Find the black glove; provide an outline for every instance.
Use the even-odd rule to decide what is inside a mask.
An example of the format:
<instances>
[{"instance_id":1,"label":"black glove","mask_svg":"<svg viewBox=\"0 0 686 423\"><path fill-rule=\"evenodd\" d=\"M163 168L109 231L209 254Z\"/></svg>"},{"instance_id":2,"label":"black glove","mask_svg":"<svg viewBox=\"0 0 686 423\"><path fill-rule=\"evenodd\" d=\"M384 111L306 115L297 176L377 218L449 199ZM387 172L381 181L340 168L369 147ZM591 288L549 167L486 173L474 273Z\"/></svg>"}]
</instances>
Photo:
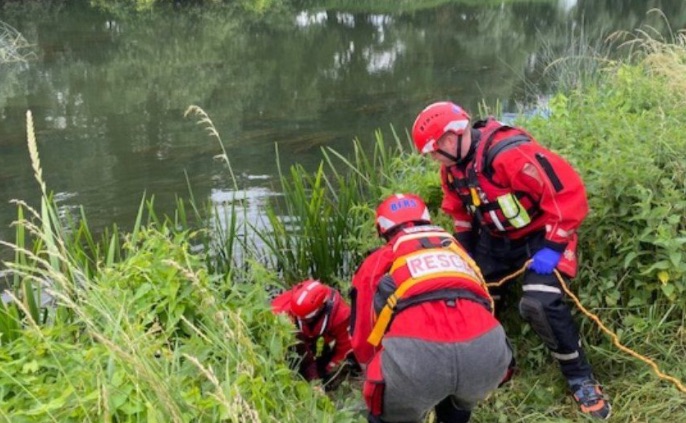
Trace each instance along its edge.
<instances>
[{"instance_id":1,"label":"black glove","mask_svg":"<svg viewBox=\"0 0 686 423\"><path fill-rule=\"evenodd\" d=\"M362 373L362 369L360 365L357 361L353 353L351 353L346 357L345 361L350 375L356 377L356 376L360 376Z\"/></svg>"},{"instance_id":2,"label":"black glove","mask_svg":"<svg viewBox=\"0 0 686 423\"><path fill-rule=\"evenodd\" d=\"M343 361L322 376L322 380L325 391L329 392L334 390L349 376L357 376L361 374L362 370L352 354L349 354Z\"/></svg>"},{"instance_id":3,"label":"black glove","mask_svg":"<svg viewBox=\"0 0 686 423\"><path fill-rule=\"evenodd\" d=\"M335 367L329 372L323 375L322 380L323 385L326 392L330 392L338 388L343 381L346 377L348 373L347 367L343 361L342 363Z\"/></svg>"}]
</instances>

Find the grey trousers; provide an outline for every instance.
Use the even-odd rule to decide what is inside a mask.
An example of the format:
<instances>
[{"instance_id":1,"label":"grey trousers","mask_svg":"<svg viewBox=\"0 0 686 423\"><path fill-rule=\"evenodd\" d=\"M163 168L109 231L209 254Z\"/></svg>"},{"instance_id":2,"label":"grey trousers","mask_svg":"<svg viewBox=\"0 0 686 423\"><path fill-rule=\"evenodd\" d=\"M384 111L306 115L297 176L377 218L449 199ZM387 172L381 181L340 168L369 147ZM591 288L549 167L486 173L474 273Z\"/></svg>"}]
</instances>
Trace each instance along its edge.
<instances>
[{"instance_id":1,"label":"grey trousers","mask_svg":"<svg viewBox=\"0 0 686 423\"><path fill-rule=\"evenodd\" d=\"M390 422L418 422L441 401L450 397L456 406L465 410L471 410L477 402L486 398L490 392L497 388L505 375L512 358L512 353L502 326L498 325L488 332L467 342L432 342L414 338L388 338L384 340L384 348L381 359L381 367L385 382L384 401L382 420Z\"/></svg>"}]
</instances>

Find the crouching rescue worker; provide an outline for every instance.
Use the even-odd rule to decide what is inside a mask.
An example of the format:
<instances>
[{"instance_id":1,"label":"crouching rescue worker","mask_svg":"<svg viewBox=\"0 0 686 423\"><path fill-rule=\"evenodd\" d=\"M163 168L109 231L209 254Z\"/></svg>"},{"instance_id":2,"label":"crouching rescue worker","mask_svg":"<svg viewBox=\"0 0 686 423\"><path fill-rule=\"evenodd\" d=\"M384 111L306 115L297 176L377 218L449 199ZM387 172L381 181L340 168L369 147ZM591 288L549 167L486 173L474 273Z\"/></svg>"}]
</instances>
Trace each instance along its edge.
<instances>
[{"instance_id":1,"label":"crouching rescue worker","mask_svg":"<svg viewBox=\"0 0 686 423\"><path fill-rule=\"evenodd\" d=\"M579 335L564 297L555 269L572 279L577 273L577 231L587 214L588 205L583 181L570 164L561 157L540 145L532 136L522 129L505 125L491 118L471 123L469 115L459 106L450 102L437 102L426 107L417 117L412 130L412 136L417 149L440 163L443 192L442 210L454 218L455 236L473 257L488 282L495 282L521 268L527 261L532 260L523 277L519 312L543 341L557 361L582 412L601 419L609 418L611 406L592 373L592 369L580 345Z\"/></svg>"},{"instance_id":2,"label":"crouching rescue worker","mask_svg":"<svg viewBox=\"0 0 686 423\"><path fill-rule=\"evenodd\" d=\"M441 228L432 225L427 207L418 196L410 194L396 194L382 201L376 212L376 228L386 244L369 255L354 274L351 294L353 313L351 320L353 350L358 360L367 370L362 394L369 410L368 421L373 423L392 422L419 422L431 408L435 410L438 422L447 423L467 422L476 403L483 399L509 375L512 353L503 328L492 314L492 303L477 267L452 236Z\"/></svg>"},{"instance_id":3,"label":"crouching rescue worker","mask_svg":"<svg viewBox=\"0 0 686 423\"><path fill-rule=\"evenodd\" d=\"M300 374L308 381L322 379L326 390L335 388L343 375L357 366L353 356L348 328L350 319L350 308L337 290L324 284L317 280L310 279L302 282L276 297L271 304L273 313L286 313L296 325L298 343L295 348L300 360L298 368Z\"/></svg>"}]
</instances>

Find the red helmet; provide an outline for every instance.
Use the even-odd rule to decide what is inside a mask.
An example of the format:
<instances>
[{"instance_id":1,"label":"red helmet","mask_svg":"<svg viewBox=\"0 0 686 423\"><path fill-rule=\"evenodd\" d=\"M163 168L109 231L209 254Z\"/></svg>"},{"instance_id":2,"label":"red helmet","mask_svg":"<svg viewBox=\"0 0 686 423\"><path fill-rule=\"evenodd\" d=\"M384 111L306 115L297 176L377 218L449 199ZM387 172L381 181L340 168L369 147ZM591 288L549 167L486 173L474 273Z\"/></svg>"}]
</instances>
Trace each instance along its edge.
<instances>
[{"instance_id":1,"label":"red helmet","mask_svg":"<svg viewBox=\"0 0 686 423\"><path fill-rule=\"evenodd\" d=\"M425 154L437 150L436 144L437 140L447 132L452 132L460 136L464 132L468 125L470 117L461 107L451 102L444 101L431 104L419 113L413 125L412 132L412 137L416 147L421 154Z\"/></svg>"},{"instance_id":2,"label":"red helmet","mask_svg":"<svg viewBox=\"0 0 686 423\"><path fill-rule=\"evenodd\" d=\"M419 196L412 194L394 194L383 201L378 207L376 211L376 224L379 235L384 236L394 228L401 224L411 222L420 222L431 223L430 215L427 207L423 201Z\"/></svg>"},{"instance_id":3,"label":"red helmet","mask_svg":"<svg viewBox=\"0 0 686 423\"><path fill-rule=\"evenodd\" d=\"M291 311L298 319L311 319L316 316L320 311L324 309L332 289L317 280L309 279L300 283L292 289L291 304Z\"/></svg>"}]
</instances>

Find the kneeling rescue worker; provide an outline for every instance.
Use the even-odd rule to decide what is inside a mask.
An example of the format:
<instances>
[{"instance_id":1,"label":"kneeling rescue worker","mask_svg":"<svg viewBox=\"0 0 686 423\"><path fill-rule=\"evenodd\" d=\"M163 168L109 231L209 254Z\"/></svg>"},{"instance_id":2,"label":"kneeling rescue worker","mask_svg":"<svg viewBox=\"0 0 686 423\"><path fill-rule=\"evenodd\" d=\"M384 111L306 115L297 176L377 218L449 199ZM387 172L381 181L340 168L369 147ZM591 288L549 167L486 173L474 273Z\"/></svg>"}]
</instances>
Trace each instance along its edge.
<instances>
[{"instance_id":1,"label":"kneeling rescue worker","mask_svg":"<svg viewBox=\"0 0 686 423\"><path fill-rule=\"evenodd\" d=\"M358 361L366 367L363 395L369 412L368 421L372 423L395 422L419 422L433 407L438 422L447 423L467 422L476 403L484 398L509 376L513 356L503 328L492 314L492 302L477 267L452 236L441 228L432 225L427 207L418 196L410 194L396 194L382 201L376 212L377 232L387 243L373 252L365 259L353 277L351 294L352 306L351 329L353 349Z\"/></svg>"},{"instance_id":2,"label":"kneeling rescue worker","mask_svg":"<svg viewBox=\"0 0 686 423\"><path fill-rule=\"evenodd\" d=\"M592 369L580 345L579 335L564 297L555 269L568 278L573 278L577 271L577 231L589 210L583 181L570 164L558 155L540 145L532 136L522 129L505 125L491 118L471 123L469 115L459 106L450 102L437 102L426 107L417 117L412 130L413 140L418 150L441 163L441 177L444 196L441 208L454 219L455 236L475 260L488 283L495 282L521 268L527 261L532 260L523 277L519 312L543 341L557 361L582 412L601 419L609 418L611 406L592 373Z\"/></svg>"},{"instance_id":3,"label":"kneeling rescue worker","mask_svg":"<svg viewBox=\"0 0 686 423\"><path fill-rule=\"evenodd\" d=\"M326 389L335 388L334 380L344 366L357 366L354 361L348 329L350 318L350 308L337 290L324 284L317 280L309 279L298 284L291 289L277 296L272 302L272 311L277 314L285 313L293 320L297 327L298 331L296 336L299 342L296 346L296 352L301 358L299 365L299 373L308 381L321 378Z\"/></svg>"}]
</instances>

